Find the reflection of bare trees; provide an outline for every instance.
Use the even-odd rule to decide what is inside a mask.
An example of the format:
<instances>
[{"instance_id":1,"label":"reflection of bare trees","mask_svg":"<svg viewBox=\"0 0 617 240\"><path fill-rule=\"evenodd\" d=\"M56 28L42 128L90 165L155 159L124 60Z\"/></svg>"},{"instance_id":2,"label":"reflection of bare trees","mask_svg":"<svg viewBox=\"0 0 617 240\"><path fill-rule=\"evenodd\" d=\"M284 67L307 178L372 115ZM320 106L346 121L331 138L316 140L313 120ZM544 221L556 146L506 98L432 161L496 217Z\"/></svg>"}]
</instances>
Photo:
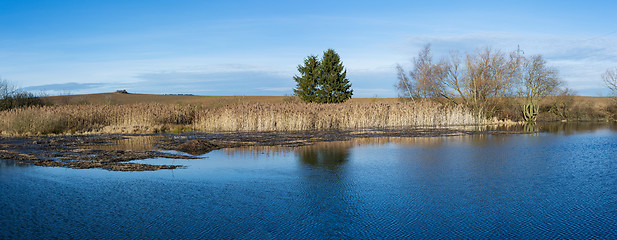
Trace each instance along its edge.
<instances>
[{"instance_id":1,"label":"reflection of bare trees","mask_svg":"<svg viewBox=\"0 0 617 240\"><path fill-rule=\"evenodd\" d=\"M569 135L578 133L583 132L593 131L603 129L608 129L617 130L617 125L609 123L587 122L545 122L541 123L529 123L513 125L506 126L502 126L491 130L503 130L516 132L521 133L537 133L542 132L558 134Z\"/></svg>"},{"instance_id":2,"label":"reflection of bare trees","mask_svg":"<svg viewBox=\"0 0 617 240\"><path fill-rule=\"evenodd\" d=\"M539 131L538 124L537 126L536 122L526 122L523 126L524 130L522 131L530 133L538 132Z\"/></svg>"},{"instance_id":3,"label":"reflection of bare trees","mask_svg":"<svg viewBox=\"0 0 617 240\"><path fill-rule=\"evenodd\" d=\"M617 128L617 125L609 123L605 124L594 122L581 122L565 123L559 122L561 123L548 123L540 125L540 131L545 132L558 133L566 135L570 135L579 133L584 132L594 131L602 129L610 129L616 132Z\"/></svg>"},{"instance_id":4,"label":"reflection of bare trees","mask_svg":"<svg viewBox=\"0 0 617 240\"><path fill-rule=\"evenodd\" d=\"M25 167L28 165L23 165L17 164L17 162L13 160L7 160L1 159L0 162L0 169L8 168L13 167Z\"/></svg>"}]
</instances>

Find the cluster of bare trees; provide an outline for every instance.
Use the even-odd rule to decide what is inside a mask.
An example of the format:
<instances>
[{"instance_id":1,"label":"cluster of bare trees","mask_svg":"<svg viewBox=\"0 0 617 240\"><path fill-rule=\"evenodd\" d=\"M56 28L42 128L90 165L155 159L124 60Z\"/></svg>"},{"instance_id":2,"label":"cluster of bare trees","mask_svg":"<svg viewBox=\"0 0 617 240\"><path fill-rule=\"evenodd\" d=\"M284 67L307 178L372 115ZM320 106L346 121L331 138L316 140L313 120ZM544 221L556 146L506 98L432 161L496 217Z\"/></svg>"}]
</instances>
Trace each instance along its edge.
<instances>
[{"instance_id":1,"label":"cluster of bare trees","mask_svg":"<svg viewBox=\"0 0 617 240\"><path fill-rule=\"evenodd\" d=\"M39 105L45 105L44 101L36 95L29 92L21 91L12 85L7 81L3 79L0 79L0 111L8 110L9 109L28 106Z\"/></svg>"},{"instance_id":2,"label":"cluster of bare trees","mask_svg":"<svg viewBox=\"0 0 617 240\"><path fill-rule=\"evenodd\" d=\"M531 109L533 115L531 121L535 120L534 110L537 115L538 103L543 97L556 93L563 84L554 68L549 67L541 55L526 57L522 55L522 51L518 50L508 53L488 48L483 49L462 55L453 50L448 57L444 57L435 62L431 53L430 45L426 45L413 60L413 69L407 73L401 66L397 66L398 76L397 88L401 97L407 97L414 101L418 99L428 99L465 106L481 116L486 117L494 117L504 106L503 102L511 100L513 96L518 96L524 99L524 106Z\"/></svg>"},{"instance_id":3,"label":"cluster of bare trees","mask_svg":"<svg viewBox=\"0 0 617 240\"><path fill-rule=\"evenodd\" d=\"M602 79L603 79L606 86L607 87L611 90L612 94L612 96L616 98L617 100L617 67L614 68L616 69L609 69L602 75Z\"/></svg>"}]
</instances>

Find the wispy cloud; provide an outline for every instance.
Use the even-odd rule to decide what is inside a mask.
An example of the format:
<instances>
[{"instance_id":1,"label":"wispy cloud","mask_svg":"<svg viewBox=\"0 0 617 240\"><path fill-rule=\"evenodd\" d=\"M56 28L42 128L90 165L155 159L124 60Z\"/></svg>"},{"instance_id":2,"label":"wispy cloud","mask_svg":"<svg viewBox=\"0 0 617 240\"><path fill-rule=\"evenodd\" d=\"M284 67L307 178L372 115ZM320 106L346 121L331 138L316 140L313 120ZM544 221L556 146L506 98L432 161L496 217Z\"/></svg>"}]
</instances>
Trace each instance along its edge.
<instances>
[{"instance_id":1,"label":"wispy cloud","mask_svg":"<svg viewBox=\"0 0 617 240\"><path fill-rule=\"evenodd\" d=\"M86 90L97 88L102 86L105 84L99 83L81 83L69 82L71 83L50 84L31 86L23 88L23 90L30 91L72 91L77 90L81 91Z\"/></svg>"},{"instance_id":2,"label":"wispy cloud","mask_svg":"<svg viewBox=\"0 0 617 240\"><path fill-rule=\"evenodd\" d=\"M0 25L4 37L0 41L0 73L2 77L33 89L59 89L82 93L91 93L125 88L131 92L236 95L288 94L283 90L295 84L292 79L297 67L307 55L320 54L329 47L340 53L355 91L354 97L370 97L394 92L392 85L396 82L394 64L408 64L423 44L432 43L435 56L447 55L449 50L471 51L486 46L510 52L520 45L527 55L542 54L561 71L561 77L582 94L596 94L585 89L602 88L600 76L605 69L617 65L617 32L614 26L614 4L585 2L560 4L531 1L519 4L496 1L490 4L453 1L446 2L386 1L379 4L349 1L327 2L334 7L323 9L320 4L307 5L299 2L286 1L275 4L266 4L254 1L228 2L193 1L184 3L148 3L145 9L136 14L112 0L94 4L68 4L42 6L45 11L58 13L49 16L39 14L23 1L14 1L13 8L2 8L8 14L0 15L12 24ZM79 15L95 10L114 14ZM147 3L132 3L137 9ZM340 12L341 6L350 10Z\"/></svg>"},{"instance_id":3,"label":"wispy cloud","mask_svg":"<svg viewBox=\"0 0 617 240\"><path fill-rule=\"evenodd\" d=\"M167 93L168 89L173 89L173 91L181 91L184 93L223 95L265 95L272 94L272 90L284 94L291 92L292 87L287 87L293 82L292 77L273 72L259 71L242 71L220 72L188 72L174 71L172 72L163 72L145 73L137 75L136 78L141 79L141 83L138 82L135 87L140 88L135 91L155 91ZM142 88L137 85L146 86Z\"/></svg>"},{"instance_id":4,"label":"wispy cloud","mask_svg":"<svg viewBox=\"0 0 617 240\"><path fill-rule=\"evenodd\" d=\"M257 89L265 91L278 92L290 92L294 87L295 86L290 86L288 87L263 87L257 88Z\"/></svg>"},{"instance_id":5,"label":"wispy cloud","mask_svg":"<svg viewBox=\"0 0 617 240\"><path fill-rule=\"evenodd\" d=\"M363 98L370 97L391 97L396 96L396 91L392 88L354 88L354 97L359 97Z\"/></svg>"},{"instance_id":6,"label":"wispy cloud","mask_svg":"<svg viewBox=\"0 0 617 240\"><path fill-rule=\"evenodd\" d=\"M607 56L617 57L617 45L613 43L617 40L617 33L598 36L582 36L562 35L535 33L516 33L494 32L475 32L477 33L457 34L431 35L412 35L408 36L406 41L399 43L398 48L410 50L411 49L418 49L425 44L430 43L436 52L448 53L449 50L472 51L487 46L505 50L514 50L519 46L523 50L532 54L541 54L561 57L574 56L578 57L582 56L609 55Z\"/></svg>"}]
</instances>

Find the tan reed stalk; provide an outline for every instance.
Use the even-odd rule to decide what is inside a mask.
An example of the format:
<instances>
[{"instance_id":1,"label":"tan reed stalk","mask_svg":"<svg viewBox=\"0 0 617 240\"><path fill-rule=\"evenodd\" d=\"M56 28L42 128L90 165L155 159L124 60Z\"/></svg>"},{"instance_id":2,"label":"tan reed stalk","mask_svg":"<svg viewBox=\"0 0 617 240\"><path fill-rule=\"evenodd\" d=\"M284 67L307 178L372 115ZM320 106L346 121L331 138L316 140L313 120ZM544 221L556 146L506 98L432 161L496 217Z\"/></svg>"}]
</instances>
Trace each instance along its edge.
<instances>
[{"instance_id":1,"label":"tan reed stalk","mask_svg":"<svg viewBox=\"0 0 617 240\"><path fill-rule=\"evenodd\" d=\"M336 104L292 103L245 103L216 108L190 106L154 104L114 105L73 105L30 107L0 112L0 130L3 135L17 135L79 133L148 132L168 129L175 126L185 129L203 131L283 131L368 128L446 126L482 124L487 122L460 106L443 105L431 102L394 102L392 103L348 103Z\"/></svg>"}]
</instances>

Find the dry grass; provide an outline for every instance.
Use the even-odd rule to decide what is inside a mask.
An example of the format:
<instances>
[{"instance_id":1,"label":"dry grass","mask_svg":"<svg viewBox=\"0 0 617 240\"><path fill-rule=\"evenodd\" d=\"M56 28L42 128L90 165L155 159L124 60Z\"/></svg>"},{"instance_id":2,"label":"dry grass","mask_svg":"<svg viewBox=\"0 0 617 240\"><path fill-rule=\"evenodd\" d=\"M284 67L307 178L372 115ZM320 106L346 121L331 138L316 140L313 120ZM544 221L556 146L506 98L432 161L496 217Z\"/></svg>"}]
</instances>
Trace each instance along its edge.
<instances>
[{"instance_id":1,"label":"dry grass","mask_svg":"<svg viewBox=\"0 0 617 240\"><path fill-rule=\"evenodd\" d=\"M79 133L129 133L201 131L281 131L372 128L419 126L447 126L476 124L484 122L464 109L457 107L445 107L439 104L429 102L417 103L401 102L373 103L311 104L293 102L289 103L262 103L248 103L228 104L221 107L206 107L198 105L150 104L101 105L70 105L31 107L0 112L0 130L3 135L25 135Z\"/></svg>"},{"instance_id":2,"label":"dry grass","mask_svg":"<svg viewBox=\"0 0 617 240\"><path fill-rule=\"evenodd\" d=\"M540 105L540 112L538 119L542 121L559 121L563 120L572 121L612 121L616 120L615 115L617 106L611 97L594 97L572 96L567 97L548 97L543 100Z\"/></svg>"},{"instance_id":3,"label":"dry grass","mask_svg":"<svg viewBox=\"0 0 617 240\"><path fill-rule=\"evenodd\" d=\"M280 131L375 128L419 126L447 126L480 124L487 123L463 108L452 106L446 106L432 102L404 102L394 98L354 98L343 104L304 104L294 97L262 96L237 96L215 97L198 96L103 93L99 94L45 97L55 105L40 107L31 107L0 112L0 131L2 135L70 134L77 133L133 133L201 131ZM574 119L587 119L617 116L617 111L607 112L607 106L612 106L612 99L599 97L573 97L572 104L568 109L568 115ZM509 108L513 119L519 115L515 105ZM548 115L547 120L560 120ZM547 98L547 104L549 110L551 98Z\"/></svg>"},{"instance_id":4,"label":"dry grass","mask_svg":"<svg viewBox=\"0 0 617 240\"><path fill-rule=\"evenodd\" d=\"M464 109L456 107L444 107L438 104L428 102L420 103L408 103L394 102L392 103L354 103L332 104L327 105L321 104L290 103L286 104L247 104L235 105L228 107L198 112L195 123L194 128L203 131L284 131L307 130L342 129L375 128L417 126L444 126L477 124L480 120Z\"/></svg>"}]
</instances>

